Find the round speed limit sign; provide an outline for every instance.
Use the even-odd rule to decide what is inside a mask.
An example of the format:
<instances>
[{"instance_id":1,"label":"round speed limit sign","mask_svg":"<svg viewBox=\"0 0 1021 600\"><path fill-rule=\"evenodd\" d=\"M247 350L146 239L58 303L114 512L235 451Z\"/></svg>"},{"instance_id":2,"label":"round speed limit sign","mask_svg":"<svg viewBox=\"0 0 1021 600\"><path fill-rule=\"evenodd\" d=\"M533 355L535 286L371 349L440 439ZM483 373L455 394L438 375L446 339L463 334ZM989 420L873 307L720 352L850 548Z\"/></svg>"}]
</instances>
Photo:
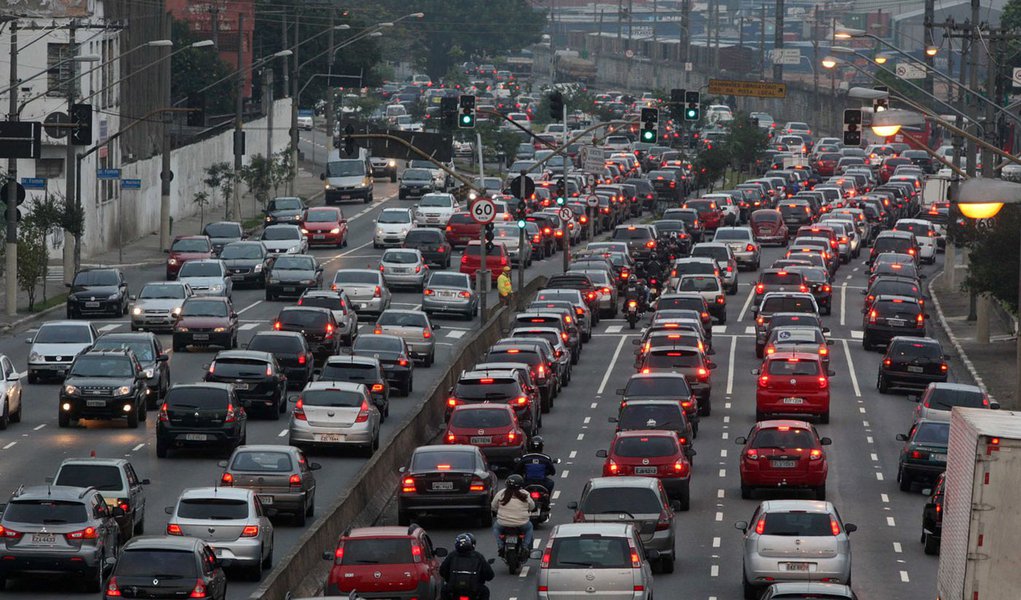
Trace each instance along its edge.
<instances>
[{"instance_id":1,"label":"round speed limit sign","mask_svg":"<svg viewBox=\"0 0 1021 600\"><path fill-rule=\"evenodd\" d=\"M480 198L471 204L469 211L472 219L481 224L487 224L493 222L495 215L495 204L489 198Z\"/></svg>"}]
</instances>

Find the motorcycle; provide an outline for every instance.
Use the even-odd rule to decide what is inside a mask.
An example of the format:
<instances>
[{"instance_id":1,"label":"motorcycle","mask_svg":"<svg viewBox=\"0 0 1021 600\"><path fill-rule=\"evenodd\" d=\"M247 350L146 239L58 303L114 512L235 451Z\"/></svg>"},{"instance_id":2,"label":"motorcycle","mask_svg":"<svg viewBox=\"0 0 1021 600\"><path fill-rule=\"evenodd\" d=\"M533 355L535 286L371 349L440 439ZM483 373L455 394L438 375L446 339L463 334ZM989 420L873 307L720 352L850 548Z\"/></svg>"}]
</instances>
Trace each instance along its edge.
<instances>
[{"instance_id":1,"label":"motorcycle","mask_svg":"<svg viewBox=\"0 0 1021 600\"><path fill-rule=\"evenodd\" d=\"M446 588L446 582L440 596L441 600L479 600L477 596L473 594L455 593ZM495 558L490 558L486 561L491 565L495 563ZM355 600L352 598L348 600Z\"/></svg>"},{"instance_id":2,"label":"motorcycle","mask_svg":"<svg viewBox=\"0 0 1021 600\"><path fill-rule=\"evenodd\" d=\"M504 546L504 553L503 560L507 564L510 575L515 575L519 573L521 565L527 559L531 549L525 546L525 533L523 529L508 529L509 533L501 533L499 537L502 541Z\"/></svg>"},{"instance_id":3,"label":"motorcycle","mask_svg":"<svg viewBox=\"0 0 1021 600\"><path fill-rule=\"evenodd\" d=\"M626 317L630 329L635 329L637 323L640 317L638 304L637 300L627 300Z\"/></svg>"}]
</instances>

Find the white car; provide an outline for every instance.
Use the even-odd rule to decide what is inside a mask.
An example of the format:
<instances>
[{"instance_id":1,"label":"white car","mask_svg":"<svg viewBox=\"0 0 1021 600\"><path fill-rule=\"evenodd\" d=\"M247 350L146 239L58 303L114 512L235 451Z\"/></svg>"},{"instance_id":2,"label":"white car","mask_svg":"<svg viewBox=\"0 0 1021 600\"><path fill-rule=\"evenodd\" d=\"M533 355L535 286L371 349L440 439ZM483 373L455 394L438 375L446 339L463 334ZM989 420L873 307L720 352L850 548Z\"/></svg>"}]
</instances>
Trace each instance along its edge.
<instances>
[{"instance_id":1,"label":"white car","mask_svg":"<svg viewBox=\"0 0 1021 600\"><path fill-rule=\"evenodd\" d=\"M178 281L188 285L195 296L221 296L230 299L232 295L233 281L223 260L216 259L190 260L184 264L179 272Z\"/></svg>"},{"instance_id":2,"label":"white car","mask_svg":"<svg viewBox=\"0 0 1021 600\"><path fill-rule=\"evenodd\" d=\"M297 117L297 122L299 129L310 131L313 129L314 124L313 120L313 116L309 114L299 114Z\"/></svg>"},{"instance_id":3,"label":"white car","mask_svg":"<svg viewBox=\"0 0 1021 600\"><path fill-rule=\"evenodd\" d=\"M936 229L935 225L929 221L920 219L898 219L894 226L894 230L903 231L909 231L914 234L919 246L919 262L924 263L933 264L936 258L939 234Z\"/></svg>"},{"instance_id":4,"label":"white car","mask_svg":"<svg viewBox=\"0 0 1021 600\"><path fill-rule=\"evenodd\" d=\"M461 206L453 195L448 193L430 193L424 195L421 200L414 208L414 220L416 225L422 226L445 227L452 214L461 210Z\"/></svg>"},{"instance_id":5,"label":"white car","mask_svg":"<svg viewBox=\"0 0 1021 600\"><path fill-rule=\"evenodd\" d=\"M0 354L0 430L7 428L8 424L20 422L22 417L22 387L19 374L8 357Z\"/></svg>"},{"instance_id":6,"label":"white car","mask_svg":"<svg viewBox=\"0 0 1021 600\"><path fill-rule=\"evenodd\" d=\"M412 115L401 115L396 118L396 124L399 130L411 132L421 132L425 129L423 123L414 121Z\"/></svg>"},{"instance_id":7,"label":"white car","mask_svg":"<svg viewBox=\"0 0 1021 600\"><path fill-rule=\"evenodd\" d=\"M54 377L62 380L76 357L93 345L98 337L98 333L92 322L64 320L47 322L41 325L37 331L26 339L26 343L30 345L28 360L28 383L34 384L44 377Z\"/></svg>"},{"instance_id":8,"label":"white car","mask_svg":"<svg viewBox=\"0 0 1021 600\"><path fill-rule=\"evenodd\" d=\"M407 234L415 225L414 219L410 209L402 208L387 208L380 212L377 218L373 240L373 248L379 248L389 246L397 246L402 245Z\"/></svg>"},{"instance_id":9,"label":"white car","mask_svg":"<svg viewBox=\"0 0 1021 600\"><path fill-rule=\"evenodd\" d=\"M706 118L708 123L725 123L733 121L734 119L731 108L726 105L710 105L706 111Z\"/></svg>"},{"instance_id":10,"label":"white car","mask_svg":"<svg viewBox=\"0 0 1021 600\"><path fill-rule=\"evenodd\" d=\"M129 310L132 331L143 330L155 331L160 330L172 331L184 301L193 295L190 285L179 281L169 282L152 282L145 284L139 294L131 297L132 304Z\"/></svg>"},{"instance_id":11,"label":"white car","mask_svg":"<svg viewBox=\"0 0 1021 600\"><path fill-rule=\"evenodd\" d=\"M531 123L528 117L527 113L519 112L512 112L507 115L508 120L512 121L518 125L528 130L531 130ZM504 122L502 128L506 129L517 130L511 123Z\"/></svg>"},{"instance_id":12,"label":"white car","mask_svg":"<svg viewBox=\"0 0 1021 600\"><path fill-rule=\"evenodd\" d=\"M308 242L307 237L301 231L299 226L291 224L279 224L266 227L259 238L271 254L304 254L308 252Z\"/></svg>"}]
</instances>

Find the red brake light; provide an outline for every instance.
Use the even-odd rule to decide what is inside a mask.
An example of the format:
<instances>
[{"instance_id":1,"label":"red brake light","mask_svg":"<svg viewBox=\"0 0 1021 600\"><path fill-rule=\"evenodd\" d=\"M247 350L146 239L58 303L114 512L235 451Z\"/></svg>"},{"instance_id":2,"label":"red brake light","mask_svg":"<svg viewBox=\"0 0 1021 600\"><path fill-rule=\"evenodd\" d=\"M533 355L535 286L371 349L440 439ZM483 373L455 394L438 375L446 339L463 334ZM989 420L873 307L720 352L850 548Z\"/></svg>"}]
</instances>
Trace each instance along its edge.
<instances>
[{"instance_id":1,"label":"red brake light","mask_svg":"<svg viewBox=\"0 0 1021 600\"><path fill-rule=\"evenodd\" d=\"M97 530L93 527L86 527L84 529L64 534L65 538L69 541L75 540L98 539L99 535Z\"/></svg>"},{"instance_id":2,"label":"red brake light","mask_svg":"<svg viewBox=\"0 0 1021 600\"><path fill-rule=\"evenodd\" d=\"M189 598L206 598L206 587L204 582L200 579L198 579L195 586L189 595Z\"/></svg>"},{"instance_id":3,"label":"red brake light","mask_svg":"<svg viewBox=\"0 0 1021 600\"><path fill-rule=\"evenodd\" d=\"M178 524L167 524L166 531L167 535L183 536L183 532Z\"/></svg>"},{"instance_id":4,"label":"red brake light","mask_svg":"<svg viewBox=\"0 0 1021 600\"><path fill-rule=\"evenodd\" d=\"M221 475L221 486L233 486L233 477L231 473L226 472Z\"/></svg>"},{"instance_id":5,"label":"red brake light","mask_svg":"<svg viewBox=\"0 0 1021 600\"><path fill-rule=\"evenodd\" d=\"M840 525L834 517L831 517L830 521L831 531L834 536L841 534L841 529Z\"/></svg>"},{"instance_id":6,"label":"red brake light","mask_svg":"<svg viewBox=\"0 0 1021 600\"><path fill-rule=\"evenodd\" d=\"M123 596L117 585L116 577L114 576L109 579L107 587L105 592L105 596L110 597L118 597Z\"/></svg>"},{"instance_id":7,"label":"red brake light","mask_svg":"<svg viewBox=\"0 0 1021 600\"><path fill-rule=\"evenodd\" d=\"M369 406L367 402L363 400L363 402L361 406L355 422L358 423L367 422L369 417ZM298 476L294 475L296 476L292 476L292 480Z\"/></svg>"},{"instance_id":8,"label":"red brake light","mask_svg":"<svg viewBox=\"0 0 1021 600\"><path fill-rule=\"evenodd\" d=\"M765 528L766 517L762 516L757 522L755 526L755 530L756 534L763 535Z\"/></svg>"},{"instance_id":9,"label":"red brake light","mask_svg":"<svg viewBox=\"0 0 1021 600\"><path fill-rule=\"evenodd\" d=\"M411 477L405 477L402 481L402 493L412 493L416 491L415 480Z\"/></svg>"},{"instance_id":10,"label":"red brake light","mask_svg":"<svg viewBox=\"0 0 1021 600\"><path fill-rule=\"evenodd\" d=\"M256 537L259 532L259 527L254 525L244 526L240 537Z\"/></svg>"}]
</instances>

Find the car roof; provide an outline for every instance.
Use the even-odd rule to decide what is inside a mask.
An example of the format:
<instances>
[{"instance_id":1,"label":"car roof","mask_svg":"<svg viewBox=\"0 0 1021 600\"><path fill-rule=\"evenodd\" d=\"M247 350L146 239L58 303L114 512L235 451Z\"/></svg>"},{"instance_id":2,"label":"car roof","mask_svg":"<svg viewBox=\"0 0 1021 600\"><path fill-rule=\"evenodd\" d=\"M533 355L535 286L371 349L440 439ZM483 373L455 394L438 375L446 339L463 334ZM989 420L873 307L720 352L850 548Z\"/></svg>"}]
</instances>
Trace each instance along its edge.
<instances>
[{"instance_id":1,"label":"car roof","mask_svg":"<svg viewBox=\"0 0 1021 600\"><path fill-rule=\"evenodd\" d=\"M351 364L355 363L364 364L378 364L378 359L362 355L348 355L342 354L328 357L325 363L326 365L335 364ZM293 331L296 335L301 336L301 334Z\"/></svg>"},{"instance_id":2,"label":"car roof","mask_svg":"<svg viewBox=\"0 0 1021 600\"><path fill-rule=\"evenodd\" d=\"M633 526L629 523L591 522L584 523L572 523L557 525L550 537L554 540L566 537L579 537L585 535L600 535L610 537L625 537L633 530Z\"/></svg>"},{"instance_id":3,"label":"car roof","mask_svg":"<svg viewBox=\"0 0 1021 600\"><path fill-rule=\"evenodd\" d=\"M768 589L775 593L790 594L819 594L828 597L843 597L848 599L855 598L850 587L842 584L815 582L797 582L791 581L772 584Z\"/></svg>"},{"instance_id":4,"label":"car roof","mask_svg":"<svg viewBox=\"0 0 1021 600\"><path fill-rule=\"evenodd\" d=\"M17 495L12 497L12 500L58 499L63 500L77 501L82 499L91 492L96 490L94 488L86 487L55 485L36 485L38 486L23 487L18 490Z\"/></svg>"},{"instance_id":5,"label":"car roof","mask_svg":"<svg viewBox=\"0 0 1021 600\"><path fill-rule=\"evenodd\" d=\"M331 390L357 392L363 391L366 387L363 383L340 381L317 380L306 384L303 391L326 390Z\"/></svg>"},{"instance_id":6,"label":"car roof","mask_svg":"<svg viewBox=\"0 0 1021 600\"><path fill-rule=\"evenodd\" d=\"M760 421L755 424L756 429L776 428L781 427L795 427L803 429L812 430L813 427L811 423L803 420L791 419L770 419L768 420Z\"/></svg>"},{"instance_id":7,"label":"car roof","mask_svg":"<svg viewBox=\"0 0 1021 600\"><path fill-rule=\"evenodd\" d=\"M218 487L209 486L205 487L186 488L182 491L178 500L192 499L197 498L221 498L239 500L248 500L254 495L254 491L248 488L234 487Z\"/></svg>"},{"instance_id":8,"label":"car roof","mask_svg":"<svg viewBox=\"0 0 1021 600\"><path fill-rule=\"evenodd\" d=\"M131 538L121 547L122 551L147 550L194 551L201 549L206 545L203 541L196 538L183 536L137 536Z\"/></svg>"},{"instance_id":9,"label":"car roof","mask_svg":"<svg viewBox=\"0 0 1021 600\"><path fill-rule=\"evenodd\" d=\"M795 500L787 499L785 500L768 500L761 502L760 509L764 512L787 512L798 511L822 513L835 513L833 503L825 501L803 500Z\"/></svg>"},{"instance_id":10,"label":"car roof","mask_svg":"<svg viewBox=\"0 0 1021 600\"><path fill-rule=\"evenodd\" d=\"M269 352L253 350L222 350L215 355L214 360L225 359L238 359L259 360L269 362L273 362L273 355Z\"/></svg>"},{"instance_id":11,"label":"car roof","mask_svg":"<svg viewBox=\"0 0 1021 600\"><path fill-rule=\"evenodd\" d=\"M128 460L121 458L89 457L80 457L76 458L68 458L63 460L60 466L75 464L99 464L116 466L120 468L130 464Z\"/></svg>"},{"instance_id":12,"label":"car roof","mask_svg":"<svg viewBox=\"0 0 1021 600\"><path fill-rule=\"evenodd\" d=\"M982 389L977 386L973 385L949 382L931 382L928 387L935 389L944 390L965 391L972 392L985 393Z\"/></svg>"},{"instance_id":13,"label":"car roof","mask_svg":"<svg viewBox=\"0 0 1021 600\"><path fill-rule=\"evenodd\" d=\"M647 488L658 493L659 483L657 479L652 477L626 476L621 477L597 477L589 479L588 483L589 489L602 489L611 488L615 489L628 488Z\"/></svg>"}]
</instances>

